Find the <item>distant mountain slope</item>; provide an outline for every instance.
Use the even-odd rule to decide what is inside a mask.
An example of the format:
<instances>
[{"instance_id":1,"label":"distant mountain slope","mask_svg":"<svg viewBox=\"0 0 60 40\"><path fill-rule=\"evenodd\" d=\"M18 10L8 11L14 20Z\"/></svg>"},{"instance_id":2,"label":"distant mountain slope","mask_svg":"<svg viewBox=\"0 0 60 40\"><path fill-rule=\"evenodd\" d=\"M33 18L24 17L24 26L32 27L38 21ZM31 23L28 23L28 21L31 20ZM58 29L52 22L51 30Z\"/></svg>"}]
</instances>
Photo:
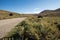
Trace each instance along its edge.
<instances>
[{"instance_id":1,"label":"distant mountain slope","mask_svg":"<svg viewBox=\"0 0 60 40\"><path fill-rule=\"evenodd\" d=\"M39 14L39 15L46 16L60 16L60 8L59 8L55 10L45 10L40 13Z\"/></svg>"}]
</instances>

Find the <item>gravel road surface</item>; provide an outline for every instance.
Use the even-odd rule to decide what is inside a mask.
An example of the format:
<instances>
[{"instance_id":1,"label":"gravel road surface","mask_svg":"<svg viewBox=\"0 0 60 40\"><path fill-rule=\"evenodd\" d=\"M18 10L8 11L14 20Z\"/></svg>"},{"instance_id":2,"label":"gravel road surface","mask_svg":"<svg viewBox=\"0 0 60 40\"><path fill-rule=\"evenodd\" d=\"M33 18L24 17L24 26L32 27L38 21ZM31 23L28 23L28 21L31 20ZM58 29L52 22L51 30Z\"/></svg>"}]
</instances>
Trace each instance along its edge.
<instances>
[{"instance_id":1,"label":"gravel road surface","mask_svg":"<svg viewBox=\"0 0 60 40\"><path fill-rule=\"evenodd\" d=\"M14 19L10 19L0 20L0 38L4 37L10 30L11 32L11 28L12 29L19 23L26 19L27 18L12 18Z\"/></svg>"}]
</instances>

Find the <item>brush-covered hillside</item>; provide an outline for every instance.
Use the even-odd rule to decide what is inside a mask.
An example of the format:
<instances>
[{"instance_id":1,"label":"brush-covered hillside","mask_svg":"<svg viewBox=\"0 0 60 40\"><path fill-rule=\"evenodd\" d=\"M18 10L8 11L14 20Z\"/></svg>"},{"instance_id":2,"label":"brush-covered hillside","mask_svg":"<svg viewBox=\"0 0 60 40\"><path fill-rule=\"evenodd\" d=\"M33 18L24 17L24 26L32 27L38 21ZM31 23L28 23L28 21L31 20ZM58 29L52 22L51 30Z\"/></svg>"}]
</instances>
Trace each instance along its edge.
<instances>
[{"instance_id":1,"label":"brush-covered hillside","mask_svg":"<svg viewBox=\"0 0 60 40\"><path fill-rule=\"evenodd\" d=\"M14 39L20 39L20 40L60 40L60 17L43 17L44 18L30 17L26 19L26 20L18 24L14 29L11 30L6 37L13 37ZM18 37L20 37L18 38ZM16 35L16 36L15 36ZM18 35L19 35L19 36ZM16 38L15 38L16 37Z\"/></svg>"},{"instance_id":2,"label":"brush-covered hillside","mask_svg":"<svg viewBox=\"0 0 60 40\"><path fill-rule=\"evenodd\" d=\"M2 10L0 10L0 20L3 19L15 18L21 17L25 17L32 16L32 14L26 14L20 13L22 14L13 12Z\"/></svg>"},{"instance_id":3,"label":"brush-covered hillside","mask_svg":"<svg viewBox=\"0 0 60 40\"><path fill-rule=\"evenodd\" d=\"M60 16L60 8L59 8L55 10L45 10L39 13L39 15L44 16Z\"/></svg>"},{"instance_id":4,"label":"brush-covered hillside","mask_svg":"<svg viewBox=\"0 0 60 40\"><path fill-rule=\"evenodd\" d=\"M13 18L20 17L20 14L7 11L1 10L0 11L0 19L4 19Z\"/></svg>"}]
</instances>

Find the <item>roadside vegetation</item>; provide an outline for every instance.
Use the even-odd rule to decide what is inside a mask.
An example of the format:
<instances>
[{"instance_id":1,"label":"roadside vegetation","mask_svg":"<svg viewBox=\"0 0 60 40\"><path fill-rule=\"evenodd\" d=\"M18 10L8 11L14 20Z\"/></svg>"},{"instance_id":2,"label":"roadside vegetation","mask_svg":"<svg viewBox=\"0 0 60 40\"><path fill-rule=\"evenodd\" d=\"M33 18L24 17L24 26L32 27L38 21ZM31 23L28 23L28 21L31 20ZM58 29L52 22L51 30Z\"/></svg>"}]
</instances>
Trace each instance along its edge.
<instances>
[{"instance_id":1,"label":"roadside vegetation","mask_svg":"<svg viewBox=\"0 0 60 40\"><path fill-rule=\"evenodd\" d=\"M60 17L44 17L40 18L36 17L28 17L26 20L20 23L13 29L12 30L12 31L8 33L7 37L13 37L11 36L16 35L16 37L17 37L16 33L17 34L20 36L21 40L60 40Z\"/></svg>"}]
</instances>

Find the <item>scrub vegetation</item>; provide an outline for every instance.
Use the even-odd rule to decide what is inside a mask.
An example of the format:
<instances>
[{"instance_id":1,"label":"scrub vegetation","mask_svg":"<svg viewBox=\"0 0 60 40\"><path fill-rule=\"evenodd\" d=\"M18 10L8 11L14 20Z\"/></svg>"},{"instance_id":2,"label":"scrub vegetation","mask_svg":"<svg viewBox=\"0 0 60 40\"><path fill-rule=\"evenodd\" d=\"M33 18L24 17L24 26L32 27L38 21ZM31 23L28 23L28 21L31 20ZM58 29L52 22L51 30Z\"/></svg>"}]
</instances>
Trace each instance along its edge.
<instances>
[{"instance_id":1,"label":"scrub vegetation","mask_svg":"<svg viewBox=\"0 0 60 40\"><path fill-rule=\"evenodd\" d=\"M12 37L14 35L19 34L21 40L60 40L60 17L44 17L40 18L36 17L28 17L26 20L20 23L10 32L9 32L7 36L10 37Z\"/></svg>"}]
</instances>

